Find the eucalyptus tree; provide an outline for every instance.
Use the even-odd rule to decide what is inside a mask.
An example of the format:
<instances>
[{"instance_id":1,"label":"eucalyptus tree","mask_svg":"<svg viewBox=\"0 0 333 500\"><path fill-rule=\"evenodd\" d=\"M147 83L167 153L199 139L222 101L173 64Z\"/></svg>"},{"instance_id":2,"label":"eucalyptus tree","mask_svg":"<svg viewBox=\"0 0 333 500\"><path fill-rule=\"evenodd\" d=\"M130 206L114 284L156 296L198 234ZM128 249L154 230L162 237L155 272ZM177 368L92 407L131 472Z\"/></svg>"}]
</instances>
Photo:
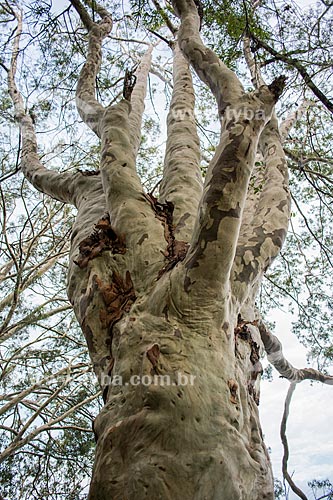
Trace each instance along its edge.
<instances>
[{"instance_id":1,"label":"eucalyptus tree","mask_svg":"<svg viewBox=\"0 0 333 500\"><path fill-rule=\"evenodd\" d=\"M211 15L212 3L206 2L207 23L225 29L232 43L224 61L223 51L214 50L208 34L206 44L200 34L204 6L193 0L175 0L164 7L154 0L152 9L133 2L134 24L149 27L151 39L144 38L145 53L130 55L137 65L125 72L112 53L129 40L137 47L140 40L116 29L122 15L130 27L133 22L115 5L109 9L95 2L71 0L62 14L76 12L88 35L87 51L82 49L81 27L66 27L73 44L71 54L75 65L80 51L86 53L84 64L78 73L79 63L65 81L72 84L76 77L76 107L81 119L95 138L95 148L77 168L46 168L38 148L35 119L28 110L17 77L21 42L26 41L21 11L17 5L5 2L2 9L16 21L11 59L1 63L8 76L8 89L20 129L21 171L34 188L62 204L73 206L76 212L72 226L66 291L85 340L105 404L94 422L96 454L89 495L90 499L129 498L263 499L275 498L270 459L263 440L258 412L261 366L260 357L264 350L277 370L294 384L308 378L332 384L331 376L309 368L297 371L284 357L280 343L265 324L258 308L259 290L286 238L291 207L287 155L303 172L306 158L289 145L293 127L299 124L305 137L303 120L313 103L314 80L310 86L293 54L277 58L273 36L267 41L269 29L257 21L257 6L224 5ZM140 151L145 98L150 70L172 89L167 121L167 135L163 168L157 195L145 189L138 173L146 157ZM14 266L14 293L3 300L6 313L4 335L16 334L22 325L11 324L19 297L39 276L40 269L49 270L53 262L62 262L63 241L67 230L66 224L52 238L46 263L22 269L24 245L20 244L16 255L11 240L5 238L9 256L4 265L4 280ZM41 424L30 431L31 442L40 432L50 431L97 395L65 396L72 407L57 413L61 391L83 373L87 365L79 363L72 378L56 387L39 406L29 401L34 414L16 430L13 423L14 440L3 453L5 459L27 443L22 436L50 403ZM216 101L219 126L212 156L201 148L195 116L195 94L190 65ZM291 112L279 125L275 107L282 93L288 106L294 97L281 73L266 85L259 66L287 62L309 88L297 112ZM232 46L238 36L242 39L245 59L252 80L243 85L232 64L240 55ZM156 41L166 42L173 61L171 86L162 60L152 61ZM61 32L54 31L42 48L51 58L49 64L58 64ZM46 230L42 223L37 235L27 235L30 254ZM27 396L23 390L6 403L13 406ZM329 181L329 173L309 171L308 175ZM275 57L274 61L257 58L259 48ZM103 52L114 65L115 74L103 62ZM49 103L35 104L35 111L49 109ZM112 88L112 95L100 96L102 87ZM37 2L32 7L42 16L44 7ZM47 226L48 231L58 214L56 207ZM80 431L78 421L64 423ZM41 25L39 37L52 25ZM329 151L322 162L330 166ZM202 176L202 157L208 163ZM285 476L297 491L285 467ZM53 308L52 315L64 312ZM321 70L327 71L325 59ZM90 161L98 155L99 163Z\"/></svg>"}]
</instances>

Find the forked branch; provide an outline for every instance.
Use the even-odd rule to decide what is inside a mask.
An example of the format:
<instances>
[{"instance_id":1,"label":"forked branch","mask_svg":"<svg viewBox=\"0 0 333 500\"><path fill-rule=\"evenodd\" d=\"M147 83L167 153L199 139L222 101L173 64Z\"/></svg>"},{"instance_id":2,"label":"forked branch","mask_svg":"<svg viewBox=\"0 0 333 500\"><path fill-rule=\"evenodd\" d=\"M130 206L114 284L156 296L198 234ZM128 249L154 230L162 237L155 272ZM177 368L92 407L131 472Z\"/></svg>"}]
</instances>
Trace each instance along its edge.
<instances>
[{"instance_id":1,"label":"forked branch","mask_svg":"<svg viewBox=\"0 0 333 500\"><path fill-rule=\"evenodd\" d=\"M209 283L210 287L224 289L229 282L231 267L235 254L249 182L253 167L259 138L264 127L270 119L276 101L283 85L284 77L279 77L270 86L263 85L252 93L246 93L236 75L208 48L204 45L199 34L200 20L196 3L192 0L174 0L173 5L177 14L181 20L181 26L179 32L179 45L202 80L209 86L217 101L222 122L221 139L208 169L198 215L189 252L184 264L186 269L186 291L194 282L198 285L199 275Z\"/></svg>"}]
</instances>

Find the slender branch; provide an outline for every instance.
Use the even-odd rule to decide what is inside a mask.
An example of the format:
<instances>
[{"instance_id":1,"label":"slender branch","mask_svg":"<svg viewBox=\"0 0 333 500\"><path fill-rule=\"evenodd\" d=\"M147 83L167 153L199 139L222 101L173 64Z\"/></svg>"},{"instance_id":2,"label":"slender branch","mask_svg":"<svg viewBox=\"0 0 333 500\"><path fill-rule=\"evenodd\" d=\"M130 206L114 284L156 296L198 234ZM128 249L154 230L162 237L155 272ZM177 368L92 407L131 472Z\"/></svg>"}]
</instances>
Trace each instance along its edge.
<instances>
[{"instance_id":1,"label":"slender branch","mask_svg":"<svg viewBox=\"0 0 333 500\"><path fill-rule=\"evenodd\" d=\"M286 432L287 422L289 414L290 403L294 392L296 387L296 383L291 383L289 387L285 402L284 411L283 417L281 422L280 433L282 443L284 451L284 454L282 460L282 470L283 476L287 481L291 488L293 492L303 500L308 500L306 496L303 491L298 488L292 479L288 472L288 468L289 450Z\"/></svg>"},{"instance_id":2,"label":"slender branch","mask_svg":"<svg viewBox=\"0 0 333 500\"><path fill-rule=\"evenodd\" d=\"M85 399L68 410L61 415L36 428L28 435L24 438L12 443L1 453L0 458L0 462L2 462L9 456L13 455L16 451L32 441L37 435L41 433L52 429L53 425L57 424L62 421L70 415L74 413L78 410L83 406L96 399L101 395L101 390L95 394Z\"/></svg>"},{"instance_id":3,"label":"slender branch","mask_svg":"<svg viewBox=\"0 0 333 500\"><path fill-rule=\"evenodd\" d=\"M164 42L170 47L172 44L172 42L171 41L167 39L162 35L157 32L150 29L148 29L149 32Z\"/></svg>"},{"instance_id":4,"label":"slender branch","mask_svg":"<svg viewBox=\"0 0 333 500\"><path fill-rule=\"evenodd\" d=\"M152 0L157 10L163 19L166 25L169 29L172 34L175 35L177 31L177 29L174 25L165 11L161 6L158 0Z\"/></svg>"},{"instance_id":5,"label":"slender branch","mask_svg":"<svg viewBox=\"0 0 333 500\"><path fill-rule=\"evenodd\" d=\"M316 156L304 156L301 154L296 154L285 147L284 150L288 157L299 165L299 168L312 174L322 178L332 184L333 179L324 174L311 169L306 169L302 166L312 162L326 163L329 165L333 166L333 159L329 158L322 157Z\"/></svg>"},{"instance_id":6,"label":"slender branch","mask_svg":"<svg viewBox=\"0 0 333 500\"><path fill-rule=\"evenodd\" d=\"M22 292L26 289L39 278L43 275L50 269L51 269L56 262L64 255L68 252L67 251L59 253L50 259L46 259L46 262L43 262L36 266L36 269L24 283L20 288L20 292ZM13 301L14 291L5 297L0 303L0 312Z\"/></svg>"},{"instance_id":7,"label":"slender branch","mask_svg":"<svg viewBox=\"0 0 333 500\"><path fill-rule=\"evenodd\" d=\"M182 54L178 44L175 44L173 52L173 89L172 98L167 119L167 138L163 177L160 187L160 200L164 202L169 201L174 205L173 218L173 224L175 228L175 236L180 240L189 241L192 233L199 203L202 193L202 178L200 170L200 146L194 114L195 99L192 78L188 63Z\"/></svg>"},{"instance_id":8,"label":"slender branch","mask_svg":"<svg viewBox=\"0 0 333 500\"><path fill-rule=\"evenodd\" d=\"M71 3L79 15L82 22L87 30L89 31L93 28L94 24L94 23L90 16L88 12L80 0L70 0Z\"/></svg>"},{"instance_id":9,"label":"slender branch","mask_svg":"<svg viewBox=\"0 0 333 500\"><path fill-rule=\"evenodd\" d=\"M17 28L14 38L11 62L8 73L8 85L9 93L14 105L15 116L20 126L22 141L21 166L23 172L25 176L37 190L49 195L54 198L65 203L72 203L75 175L67 173L60 174L45 168L40 161L37 151L37 143L34 125L30 115L26 112L22 96L17 87L15 80L19 50L19 44L22 31L22 12L18 10L14 12L17 21Z\"/></svg>"},{"instance_id":10,"label":"slender branch","mask_svg":"<svg viewBox=\"0 0 333 500\"><path fill-rule=\"evenodd\" d=\"M24 398L33 392L40 387L46 384L55 380L59 377L66 373L68 373L69 367L67 366L57 372L45 377L41 379L31 386L24 390L14 397L10 399L11 400L0 408L0 415L4 414L8 411L14 406L24 400ZM72 372L77 369L81 369L87 367L86 363L77 363L79 364L69 366Z\"/></svg>"},{"instance_id":11,"label":"slender branch","mask_svg":"<svg viewBox=\"0 0 333 500\"><path fill-rule=\"evenodd\" d=\"M250 43L250 36L246 33L243 38L243 50L245 59L249 70L251 75L251 80L254 88L258 89L261 85L265 85L265 82L260 71L260 67L257 63L252 54Z\"/></svg>"},{"instance_id":12,"label":"slender branch","mask_svg":"<svg viewBox=\"0 0 333 500\"><path fill-rule=\"evenodd\" d=\"M325 95L316 85L305 68L300 62L300 61L280 52L279 52L270 46L265 42L259 39L251 33L252 40L253 39L259 47L261 47L275 57L275 59L281 61L294 68L295 68L302 77L304 81L314 94L331 113L333 113L333 102L328 99Z\"/></svg>"},{"instance_id":13,"label":"slender branch","mask_svg":"<svg viewBox=\"0 0 333 500\"><path fill-rule=\"evenodd\" d=\"M261 338L264 345L268 360L277 370L281 376L292 382L298 383L304 380L315 380L329 385L333 385L333 376L327 375L319 371L312 368L297 369L283 356L282 345L278 338L266 327L262 321L258 321L258 326Z\"/></svg>"},{"instance_id":14,"label":"slender branch","mask_svg":"<svg viewBox=\"0 0 333 500\"><path fill-rule=\"evenodd\" d=\"M49 311L44 312L40 312L40 308L38 308L27 316L23 318L15 324L7 326L7 328L2 331L1 330L0 343L3 343L14 335L24 327L29 325L33 325L43 320L51 317L62 312L69 311L73 308L71 305L66 306L58 307Z\"/></svg>"},{"instance_id":15,"label":"slender branch","mask_svg":"<svg viewBox=\"0 0 333 500\"><path fill-rule=\"evenodd\" d=\"M151 66L153 45L150 45L143 57L135 73L136 79L135 85L131 95L131 111L129 117L129 123L131 140L134 156L137 156L141 141L142 120L145 107L144 103L147 90L147 82L149 73Z\"/></svg>"}]
</instances>

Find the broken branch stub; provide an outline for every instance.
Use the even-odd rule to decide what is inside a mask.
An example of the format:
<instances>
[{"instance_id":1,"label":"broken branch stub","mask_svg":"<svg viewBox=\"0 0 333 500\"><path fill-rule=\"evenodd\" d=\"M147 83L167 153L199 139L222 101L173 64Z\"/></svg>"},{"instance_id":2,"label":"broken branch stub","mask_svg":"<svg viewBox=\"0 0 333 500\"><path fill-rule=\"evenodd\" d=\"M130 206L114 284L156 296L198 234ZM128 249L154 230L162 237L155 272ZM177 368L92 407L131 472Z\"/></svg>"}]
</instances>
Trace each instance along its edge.
<instances>
[{"instance_id":1,"label":"broken branch stub","mask_svg":"<svg viewBox=\"0 0 333 500\"><path fill-rule=\"evenodd\" d=\"M134 72L127 69L126 68L125 74L123 92L123 96L125 100L130 101L131 101L131 97L137 78L134 73Z\"/></svg>"}]
</instances>

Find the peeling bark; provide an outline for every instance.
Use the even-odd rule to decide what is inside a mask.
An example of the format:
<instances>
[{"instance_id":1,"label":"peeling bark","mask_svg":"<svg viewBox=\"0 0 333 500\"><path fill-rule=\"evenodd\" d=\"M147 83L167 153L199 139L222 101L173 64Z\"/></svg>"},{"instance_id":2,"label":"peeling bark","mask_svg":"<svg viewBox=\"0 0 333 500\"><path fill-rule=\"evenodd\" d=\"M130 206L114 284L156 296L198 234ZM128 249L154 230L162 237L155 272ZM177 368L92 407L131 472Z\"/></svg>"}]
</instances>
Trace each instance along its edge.
<instances>
[{"instance_id":1,"label":"peeling bark","mask_svg":"<svg viewBox=\"0 0 333 500\"><path fill-rule=\"evenodd\" d=\"M81 269L87 267L89 261L97 257L105 250L109 250L113 253L120 253L122 254L126 252L126 247L124 239L121 235L118 237L111 227L109 214L107 214L99 220L95 227L95 231L91 235L79 243L79 257L77 261L74 261Z\"/></svg>"},{"instance_id":2,"label":"peeling bark","mask_svg":"<svg viewBox=\"0 0 333 500\"><path fill-rule=\"evenodd\" d=\"M189 244L184 241L176 240L175 235L174 216L173 218L174 206L172 202L161 203L152 194L147 194L146 197L150 203L157 219L162 222L164 229L164 235L167 246L164 255L168 261L160 270L157 277L158 280L165 272L170 270L179 262L185 259Z\"/></svg>"}]
</instances>

